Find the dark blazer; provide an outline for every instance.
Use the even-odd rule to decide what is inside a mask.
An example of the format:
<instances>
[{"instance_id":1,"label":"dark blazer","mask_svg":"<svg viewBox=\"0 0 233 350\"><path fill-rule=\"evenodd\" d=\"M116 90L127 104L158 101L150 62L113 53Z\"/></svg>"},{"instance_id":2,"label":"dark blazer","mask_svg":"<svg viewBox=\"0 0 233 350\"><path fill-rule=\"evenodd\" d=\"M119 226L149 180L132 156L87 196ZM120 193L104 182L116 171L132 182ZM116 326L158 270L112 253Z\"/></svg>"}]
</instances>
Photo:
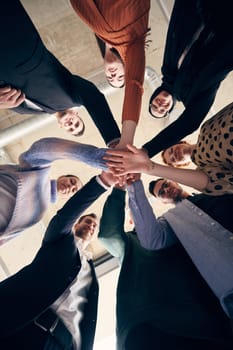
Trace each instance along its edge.
<instances>
[{"instance_id":1,"label":"dark blazer","mask_svg":"<svg viewBox=\"0 0 233 350\"><path fill-rule=\"evenodd\" d=\"M11 350L15 348L25 350L32 350L42 349L47 339L47 334L40 328L35 325L33 321L53 303L65 290L75 278L78 274L81 266L80 258L71 229L75 221L83 212L89 206L106 190L96 182L95 178L92 178L82 189L75 194L53 218L50 222L45 234L42 246L31 263L12 276L8 278L0 283L0 348L6 350ZM81 323L82 345L82 350L91 350L93 345L97 314L98 286L93 267L91 262L93 280L88 297L88 301L84 313L84 318Z\"/></svg>"},{"instance_id":2,"label":"dark blazer","mask_svg":"<svg viewBox=\"0 0 233 350\"><path fill-rule=\"evenodd\" d=\"M106 143L115 138L120 137L120 133L106 100L103 94L98 90L94 84L78 76L71 74L45 47L34 25L21 4L19 0L13 0L1 3L0 20L1 45L0 60L0 85L9 85L22 90L28 99L35 103L42 108L43 112L52 114L59 111L76 106L82 105L86 108ZM18 113L27 114L42 113L31 109L23 102L20 106L13 109Z\"/></svg>"},{"instance_id":3,"label":"dark blazer","mask_svg":"<svg viewBox=\"0 0 233 350\"><path fill-rule=\"evenodd\" d=\"M177 244L171 247L154 251L150 251L141 247L135 232L124 232L125 195L123 191L114 189L105 204L100 224L99 237L104 245L112 254L124 251L124 256L119 277L117 289L117 341L119 350L129 349L125 345L129 334L136 326L140 334L140 326L146 324L152 327L152 338L154 346L148 347L148 349L172 349L171 342L169 347L163 344L168 342L160 342L161 336L160 331L165 333L167 339L174 336L187 338L190 346L195 339L202 341L207 341L207 345L219 345L219 349L226 349L230 343L232 347L232 336L229 320L221 308L218 301L197 270L189 257L181 245ZM134 349L142 349L135 344ZM121 252L117 256L122 258ZM124 245L124 250L119 248ZM189 349L189 346L183 348Z\"/></svg>"},{"instance_id":4,"label":"dark blazer","mask_svg":"<svg viewBox=\"0 0 233 350\"><path fill-rule=\"evenodd\" d=\"M184 0L176 0L174 6L169 25L166 41L162 68L163 80L162 88L167 91L176 99L184 103L185 109L179 117L171 124L143 146L147 150L150 157L180 141L184 137L192 133L198 128L210 109L213 103L219 87L222 81L233 68L233 37L224 35L213 23L205 20L202 7L202 1L192 0L188 1ZM190 45L189 50L180 66L179 65L179 60L183 52ZM202 31L197 40L193 44L193 36L198 30ZM211 2L209 2L208 14L212 14L212 9ZM220 16L224 16L223 11L220 11ZM226 13L228 9L223 7ZM218 19L224 21L224 17ZM232 6L229 1L228 7Z\"/></svg>"}]
</instances>

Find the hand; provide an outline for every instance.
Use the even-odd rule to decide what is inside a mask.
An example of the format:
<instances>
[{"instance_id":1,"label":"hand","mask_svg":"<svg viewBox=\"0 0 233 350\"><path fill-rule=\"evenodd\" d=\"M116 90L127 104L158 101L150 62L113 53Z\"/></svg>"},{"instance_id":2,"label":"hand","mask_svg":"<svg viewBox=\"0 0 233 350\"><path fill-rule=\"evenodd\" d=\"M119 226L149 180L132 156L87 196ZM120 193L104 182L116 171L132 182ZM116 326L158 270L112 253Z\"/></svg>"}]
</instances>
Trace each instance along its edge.
<instances>
[{"instance_id":1,"label":"hand","mask_svg":"<svg viewBox=\"0 0 233 350\"><path fill-rule=\"evenodd\" d=\"M130 173L132 174L127 174L127 185L129 186L133 184L135 182L139 180L140 180L141 176L141 174L139 173Z\"/></svg>"},{"instance_id":2,"label":"hand","mask_svg":"<svg viewBox=\"0 0 233 350\"><path fill-rule=\"evenodd\" d=\"M151 162L148 156L145 151L141 149L137 149L136 147L131 145L127 145L128 151L122 150L107 150L106 155L102 158L107 161L106 164L111 172L115 174L121 175L129 173L136 173L145 172L145 173L149 171L151 167Z\"/></svg>"},{"instance_id":3,"label":"hand","mask_svg":"<svg viewBox=\"0 0 233 350\"><path fill-rule=\"evenodd\" d=\"M9 86L5 86L7 87L0 87L0 109L6 109L13 108L19 106L25 99L25 94L20 91L22 90L18 90Z\"/></svg>"},{"instance_id":4,"label":"hand","mask_svg":"<svg viewBox=\"0 0 233 350\"><path fill-rule=\"evenodd\" d=\"M119 181L118 177L109 172L103 171L102 172L99 176L101 180L106 186L111 187L113 185L114 185L119 182Z\"/></svg>"}]
</instances>

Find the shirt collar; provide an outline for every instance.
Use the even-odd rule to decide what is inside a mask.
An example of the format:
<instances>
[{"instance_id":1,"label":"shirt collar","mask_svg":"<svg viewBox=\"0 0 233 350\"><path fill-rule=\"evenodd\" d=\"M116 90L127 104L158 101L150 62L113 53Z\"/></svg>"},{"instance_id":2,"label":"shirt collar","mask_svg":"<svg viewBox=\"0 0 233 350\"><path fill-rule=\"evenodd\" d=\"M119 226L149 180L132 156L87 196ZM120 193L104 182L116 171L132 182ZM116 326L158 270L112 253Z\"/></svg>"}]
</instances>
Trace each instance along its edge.
<instances>
[{"instance_id":1,"label":"shirt collar","mask_svg":"<svg viewBox=\"0 0 233 350\"><path fill-rule=\"evenodd\" d=\"M88 243L81 239L75 239L76 241L76 245L79 251L80 256L85 256L87 260L92 260L93 257L92 252L90 252L87 248L89 244L90 243Z\"/></svg>"}]
</instances>

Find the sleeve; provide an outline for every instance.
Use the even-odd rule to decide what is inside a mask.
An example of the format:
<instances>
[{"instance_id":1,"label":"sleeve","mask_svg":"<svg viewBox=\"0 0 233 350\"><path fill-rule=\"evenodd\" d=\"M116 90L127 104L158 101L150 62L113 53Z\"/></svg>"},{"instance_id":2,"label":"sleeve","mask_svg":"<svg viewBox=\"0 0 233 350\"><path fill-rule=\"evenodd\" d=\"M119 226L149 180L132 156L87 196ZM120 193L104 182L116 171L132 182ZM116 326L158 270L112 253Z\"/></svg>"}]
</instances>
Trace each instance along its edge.
<instances>
[{"instance_id":1,"label":"sleeve","mask_svg":"<svg viewBox=\"0 0 233 350\"><path fill-rule=\"evenodd\" d=\"M191 0L187 2L186 0L176 0L174 5L169 24L166 40L163 62L162 67L163 81L168 87L171 92L172 88L178 69L178 63L180 58L187 46L191 44L193 37L196 32L200 27L202 23L196 4L197 4L197 0Z\"/></svg>"},{"instance_id":2,"label":"sleeve","mask_svg":"<svg viewBox=\"0 0 233 350\"><path fill-rule=\"evenodd\" d=\"M66 159L78 161L83 162L91 166L104 170L106 170L105 163L102 158L105 153L105 149L93 146L58 138L43 138L33 143L31 147L25 152L20 155L19 159L19 163L22 168L44 167L52 165L50 164L57 160Z\"/></svg>"},{"instance_id":3,"label":"sleeve","mask_svg":"<svg viewBox=\"0 0 233 350\"><path fill-rule=\"evenodd\" d=\"M152 157L161 151L175 144L185 137L193 132L198 128L205 117L214 101L217 89L212 87L210 90L208 90L190 101L190 102L186 107L184 111L177 120L176 120L166 128L163 130L150 141L143 145L143 146L148 152L149 157Z\"/></svg>"},{"instance_id":4,"label":"sleeve","mask_svg":"<svg viewBox=\"0 0 233 350\"><path fill-rule=\"evenodd\" d=\"M103 245L113 256L119 258L121 262L124 256L126 235L124 231L125 207L125 191L120 190L114 188L112 192L107 199L104 206L102 215L100 223L100 228L99 232L98 237Z\"/></svg>"},{"instance_id":5,"label":"sleeve","mask_svg":"<svg viewBox=\"0 0 233 350\"><path fill-rule=\"evenodd\" d=\"M123 107L122 116L122 123L126 120L134 120L137 124L140 116L142 96L143 94L143 87L145 68L145 39L143 36L142 38L126 48L122 49L119 48L119 51L122 57L125 64L125 91ZM135 56L137 58L135 61Z\"/></svg>"},{"instance_id":6,"label":"sleeve","mask_svg":"<svg viewBox=\"0 0 233 350\"><path fill-rule=\"evenodd\" d=\"M58 239L65 234L70 234L73 225L79 216L81 216L86 209L103 193L106 191L103 186L102 186L97 182L95 176L83 187L73 196L69 199L65 205L60 209L50 222L45 234L43 241L43 243L47 243Z\"/></svg>"},{"instance_id":7,"label":"sleeve","mask_svg":"<svg viewBox=\"0 0 233 350\"><path fill-rule=\"evenodd\" d=\"M166 221L163 217L157 218L155 216L151 206L146 196L142 182L140 180L127 187L128 192L129 196L129 205L133 218L137 235L141 245L145 248L149 250L156 250L170 246L174 244L178 241L174 233Z\"/></svg>"},{"instance_id":8,"label":"sleeve","mask_svg":"<svg viewBox=\"0 0 233 350\"><path fill-rule=\"evenodd\" d=\"M117 124L110 109L104 94L102 94L94 84L82 78L77 76L73 76L73 90L78 92L79 97L79 101L87 110L100 133L106 144L107 144L114 139L120 137L121 135Z\"/></svg>"},{"instance_id":9,"label":"sleeve","mask_svg":"<svg viewBox=\"0 0 233 350\"><path fill-rule=\"evenodd\" d=\"M57 282L60 287L60 281L54 274L57 266L57 272L61 271L63 267L63 259L56 260L59 256L59 250L62 253L64 241L62 239L58 246L47 244L60 238L62 234L70 234L72 226L76 220L83 212L90 205L105 191L103 187L98 184L93 177L83 188L74 195L54 217L50 222L45 234L43 245L39 252L30 264L0 283L0 306L1 310L0 317L0 337L4 338L9 334L11 334L30 322L54 302L54 293L48 293L50 285L54 286ZM44 273L47 277L50 276L50 280L43 284L40 282L44 280ZM70 249L70 255L72 260L72 249Z\"/></svg>"}]
</instances>

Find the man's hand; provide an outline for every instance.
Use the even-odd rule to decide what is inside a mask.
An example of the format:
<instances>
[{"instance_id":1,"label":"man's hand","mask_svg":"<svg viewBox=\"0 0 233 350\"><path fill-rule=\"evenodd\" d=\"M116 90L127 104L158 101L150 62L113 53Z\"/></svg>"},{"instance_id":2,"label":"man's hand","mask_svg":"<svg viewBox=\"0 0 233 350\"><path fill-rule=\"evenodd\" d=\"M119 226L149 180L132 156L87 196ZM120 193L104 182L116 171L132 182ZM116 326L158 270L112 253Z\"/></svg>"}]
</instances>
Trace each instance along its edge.
<instances>
[{"instance_id":1,"label":"man's hand","mask_svg":"<svg viewBox=\"0 0 233 350\"><path fill-rule=\"evenodd\" d=\"M105 185L109 187L111 187L111 186L116 184L119 181L117 176L116 176L109 172L102 171L102 172L99 176L101 180L104 184Z\"/></svg>"},{"instance_id":2,"label":"man's hand","mask_svg":"<svg viewBox=\"0 0 233 350\"><path fill-rule=\"evenodd\" d=\"M23 94L21 90L18 90L9 86L5 86L7 87L0 87L0 109L8 109L13 108L19 106L25 99L25 97L24 92Z\"/></svg>"},{"instance_id":3,"label":"man's hand","mask_svg":"<svg viewBox=\"0 0 233 350\"><path fill-rule=\"evenodd\" d=\"M127 182L126 180L127 185L131 185L135 182L139 180L140 180L141 176L141 174L139 173L129 173L131 174L127 174Z\"/></svg>"},{"instance_id":4,"label":"man's hand","mask_svg":"<svg viewBox=\"0 0 233 350\"><path fill-rule=\"evenodd\" d=\"M145 151L141 149L137 149L136 147L131 145L127 145L128 151L122 150L107 150L106 155L102 158L107 161L106 164L111 172L116 175L121 175L129 173L138 173L145 172L145 173L149 171L151 167L151 162L148 156Z\"/></svg>"}]
</instances>

